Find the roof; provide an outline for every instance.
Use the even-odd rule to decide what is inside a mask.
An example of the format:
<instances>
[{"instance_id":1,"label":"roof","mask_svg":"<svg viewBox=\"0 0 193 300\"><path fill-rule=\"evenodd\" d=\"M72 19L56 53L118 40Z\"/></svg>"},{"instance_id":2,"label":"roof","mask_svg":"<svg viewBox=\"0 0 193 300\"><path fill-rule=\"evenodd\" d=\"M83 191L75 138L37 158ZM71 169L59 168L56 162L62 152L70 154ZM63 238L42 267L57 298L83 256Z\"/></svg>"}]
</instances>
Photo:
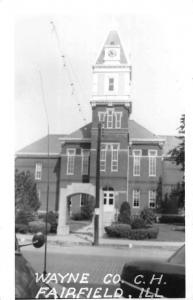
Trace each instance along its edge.
<instances>
[{"instance_id":1,"label":"roof","mask_svg":"<svg viewBox=\"0 0 193 300\"><path fill-rule=\"evenodd\" d=\"M167 155L169 151L176 147L181 142L178 137L171 135L159 135L158 137L166 140L165 141L163 148L163 151L165 155Z\"/></svg>"},{"instance_id":2,"label":"roof","mask_svg":"<svg viewBox=\"0 0 193 300\"><path fill-rule=\"evenodd\" d=\"M48 152L48 135L45 136L29 145L18 151L17 150L17 155L25 155L29 154L33 155L42 154L40 155L47 154ZM49 137L49 146L50 154L53 155L57 155L60 153L61 149L61 144L59 140L59 138L68 136L69 135L55 134L50 134Z\"/></svg>"},{"instance_id":3,"label":"roof","mask_svg":"<svg viewBox=\"0 0 193 300\"><path fill-rule=\"evenodd\" d=\"M61 151L61 139L81 139L79 140L84 139L89 140L91 137L91 133L92 123L88 123L88 124L82 127L68 135L56 134L51 134L49 137L50 155L59 155ZM25 147L17 152L17 155L42 155L47 154L48 140L48 136L46 136L42 138ZM145 140L152 139L156 139L159 137L154 134L133 120L129 120L129 127L130 139L138 139Z\"/></svg>"},{"instance_id":4,"label":"roof","mask_svg":"<svg viewBox=\"0 0 193 300\"><path fill-rule=\"evenodd\" d=\"M102 64L104 63L105 49L106 46L111 46L109 45L116 46L120 46L120 63L123 64L127 64L127 60L121 43L118 33L115 31L110 31L110 32L101 51L99 56L96 62L97 66L98 64Z\"/></svg>"},{"instance_id":5,"label":"roof","mask_svg":"<svg viewBox=\"0 0 193 300\"><path fill-rule=\"evenodd\" d=\"M133 120L129 120L129 133L130 139L157 139L158 137L153 133Z\"/></svg>"}]
</instances>

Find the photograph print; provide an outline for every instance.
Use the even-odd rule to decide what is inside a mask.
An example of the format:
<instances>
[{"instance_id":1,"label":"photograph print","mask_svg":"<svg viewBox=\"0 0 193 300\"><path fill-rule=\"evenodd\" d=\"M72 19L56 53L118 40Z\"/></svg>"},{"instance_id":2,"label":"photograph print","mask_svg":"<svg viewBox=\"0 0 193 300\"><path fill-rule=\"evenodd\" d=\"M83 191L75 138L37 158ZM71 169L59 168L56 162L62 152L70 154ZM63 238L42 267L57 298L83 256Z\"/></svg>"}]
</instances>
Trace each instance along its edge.
<instances>
[{"instance_id":1,"label":"photograph print","mask_svg":"<svg viewBox=\"0 0 193 300\"><path fill-rule=\"evenodd\" d=\"M184 68L184 48L179 46L179 35L183 36L186 23L180 23L177 17L145 14L115 14L68 15L61 11L61 15L49 15L21 16L15 20L15 231L15 299L49 299L144 298L186 298L185 276L185 105L183 98L185 79L179 70Z\"/></svg>"}]
</instances>

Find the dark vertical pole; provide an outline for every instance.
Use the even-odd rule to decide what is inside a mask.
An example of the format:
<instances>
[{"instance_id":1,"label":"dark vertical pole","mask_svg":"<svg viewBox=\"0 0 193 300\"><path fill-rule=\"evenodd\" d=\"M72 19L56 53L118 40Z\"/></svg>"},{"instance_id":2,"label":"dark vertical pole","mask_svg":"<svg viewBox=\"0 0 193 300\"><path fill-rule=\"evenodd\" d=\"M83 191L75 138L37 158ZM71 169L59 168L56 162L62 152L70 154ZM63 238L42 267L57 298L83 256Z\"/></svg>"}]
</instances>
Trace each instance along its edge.
<instances>
[{"instance_id":1,"label":"dark vertical pole","mask_svg":"<svg viewBox=\"0 0 193 300\"><path fill-rule=\"evenodd\" d=\"M101 136L101 123L98 124L97 140L97 144L96 161L96 201L95 208L94 227L94 244L96 247L99 243L99 217L100 199L100 160Z\"/></svg>"},{"instance_id":2,"label":"dark vertical pole","mask_svg":"<svg viewBox=\"0 0 193 300\"><path fill-rule=\"evenodd\" d=\"M46 117L47 125L47 133L48 137L47 142L47 150L48 152L47 157L48 161L47 170L47 189L46 206L46 216L45 223L46 221L45 228L45 243L44 260L44 268L43 273L44 277L46 276L47 272L47 240L48 218L49 199L49 174L50 158L50 154L49 147L50 143L49 139L50 135L49 128L49 120L48 115L45 98L43 82L41 71L39 70L40 81L42 94L42 99L45 113Z\"/></svg>"},{"instance_id":3,"label":"dark vertical pole","mask_svg":"<svg viewBox=\"0 0 193 300\"><path fill-rule=\"evenodd\" d=\"M46 206L46 217L45 222L46 220L45 229L45 243L44 260L44 269L43 273L44 277L44 279L47 274L47 239L48 223L48 216L49 200L49 168L50 164L49 145L50 144L49 141L49 125L48 127L48 146L47 144L48 149L48 153L47 160L48 158L47 175L47 189Z\"/></svg>"}]
</instances>

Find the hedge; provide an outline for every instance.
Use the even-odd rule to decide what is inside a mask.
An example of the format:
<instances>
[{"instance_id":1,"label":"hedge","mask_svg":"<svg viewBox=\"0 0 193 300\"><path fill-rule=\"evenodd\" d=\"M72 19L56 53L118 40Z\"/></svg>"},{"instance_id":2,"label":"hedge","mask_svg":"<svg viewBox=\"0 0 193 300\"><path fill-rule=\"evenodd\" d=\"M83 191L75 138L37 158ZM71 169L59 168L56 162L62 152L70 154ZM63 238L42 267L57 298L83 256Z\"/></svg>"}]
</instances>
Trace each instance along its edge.
<instances>
[{"instance_id":1,"label":"hedge","mask_svg":"<svg viewBox=\"0 0 193 300\"><path fill-rule=\"evenodd\" d=\"M20 233L24 234L28 232L29 232L29 226L25 224L15 224L15 231L16 233Z\"/></svg>"},{"instance_id":2,"label":"hedge","mask_svg":"<svg viewBox=\"0 0 193 300\"><path fill-rule=\"evenodd\" d=\"M129 231L131 230L131 226L128 224L123 224L119 223L121 224L114 224L110 226L106 226L105 229L106 232L108 236L113 237L124 238L128 238Z\"/></svg>"},{"instance_id":3,"label":"hedge","mask_svg":"<svg viewBox=\"0 0 193 300\"><path fill-rule=\"evenodd\" d=\"M152 228L138 229L132 229L129 233L128 238L132 240L139 240L152 239L156 239L158 235L159 231L159 228L157 227L150 227Z\"/></svg>"},{"instance_id":4,"label":"hedge","mask_svg":"<svg viewBox=\"0 0 193 300\"><path fill-rule=\"evenodd\" d=\"M29 222L29 230L31 233L35 233L40 232L45 233L46 225L45 227L46 223L45 222L39 221L31 221L33 222ZM47 224L47 233L49 233L51 228L51 226L48 222Z\"/></svg>"},{"instance_id":5,"label":"hedge","mask_svg":"<svg viewBox=\"0 0 193 300\"><path fill-rule=\"evenodd\" d=\"M126 238L134 240L154 239L157 238L158 232L159 234L159 228L156 226L149 228L135 229L131 229L131 226L126 224L113 224L113 225L105 227L105 230L107 234L109 237L122 238Z\"/></svg>"},{"instance_id":6,"label":"hedge","mask_svg":"<svg viewBox=\"0 0 193 300\"><path fill-rule=\"evenodd\" d=\"M185 224L185 217L180 215L162 215L159 219L160 224L161 223L170 224Z\"/></svg>"}]
</instances>

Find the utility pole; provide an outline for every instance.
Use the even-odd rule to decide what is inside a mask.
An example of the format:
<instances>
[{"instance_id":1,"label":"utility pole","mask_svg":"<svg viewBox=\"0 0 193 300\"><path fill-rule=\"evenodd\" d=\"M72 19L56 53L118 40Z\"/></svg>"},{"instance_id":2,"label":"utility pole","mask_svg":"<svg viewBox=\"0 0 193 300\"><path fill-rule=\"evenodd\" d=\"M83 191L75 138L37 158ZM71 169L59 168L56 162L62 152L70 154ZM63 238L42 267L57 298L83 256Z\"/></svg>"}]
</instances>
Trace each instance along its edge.
<instances>
[{"instance_id":1,"label":"utility pole","mask_svg":"<svg viewBox=\"0 0 193 300\"><path fill-rule=\"evenodd\" d=\"M46 206L46 210L45 229L45 242L44 261L44 268L43 272L44 278L46 277L47 273L47 244L48 218L49 200L49 176L50 158L50 154L49 143L50 145L49 137L50 133L49 126L49 121L47 109L46 105L44 89L42 75L40 69L39 72L40 80L42 95L42 100L46 118L47 126L47 164L48 162L47 169L47 187Z\"/></svg>"},{"instance_id":2,"label":"utility pole","mask_svg":"<svg viewBox=\"0 0 193 300\"><path fill-rule=\"evenodd\" d=\"M96 162L96 197L94 221L94 244L96 247L99 243L99 217L100 199L100 157L101 139L101 124L99 121L98 125L97 134L97 143Z\"/></svg>"}]
</instances>

